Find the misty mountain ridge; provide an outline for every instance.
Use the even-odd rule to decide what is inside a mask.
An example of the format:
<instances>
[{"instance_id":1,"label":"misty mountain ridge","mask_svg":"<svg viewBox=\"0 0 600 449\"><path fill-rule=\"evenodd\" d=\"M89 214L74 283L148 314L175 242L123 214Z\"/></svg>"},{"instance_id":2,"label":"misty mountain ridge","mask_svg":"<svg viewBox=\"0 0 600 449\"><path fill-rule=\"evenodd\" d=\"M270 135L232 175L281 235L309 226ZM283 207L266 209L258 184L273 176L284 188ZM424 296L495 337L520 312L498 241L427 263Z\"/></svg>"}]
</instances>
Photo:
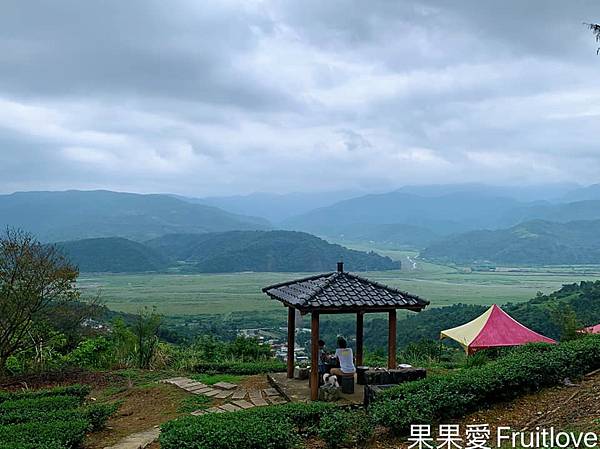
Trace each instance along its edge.
<instances>
[{"instance_id":1,"label":"misty mountain ridge","mask_svg":"<svg viewBox=\"0 0 600 449\"><path fill-rule=\"evenodd\" d=\"M140 241L170 233L183 232L213 232L218 231L267 229L271 227L267 219L238 215L210 206L188 203L168 195L123 193L102 190L90 191L71 190L56 192L19 192L7 195L0 195L0 222L3 227L18 227L33 233L42 241L62 241L96 237L123 237Z\"/></svg>"},{"instance_id":2,"label":"misty mountain ridge","mask_svg":"<svg viewBox=\"0 0 600 449\"><path fill-rule=\"evenodd\" d=\"M331 192L323 192L309 193L295 192L282 194L258 192L245 195L219 196L194 198L178 197L184 200L198 204L202 204L219 208L236 214L257 216L262 217L275 224L280 223L293 216L307 212L316 208L328 206L337 202L364 194L357 191L335 191Z\"/></svg>"},{"instance_id":3,"label":"misty mountain ridge","mask_svg":"<svg viewBox=\"0 0 600 449\"><path fill-rule=\"evenodd\" d=\"M516 198L515 188L505 188L480 184L406 186L392 192L363 195L342 200L284 219L282 225L272 225L264 216L282 219L290 214L333 201L339 196L351 195L351 191L318 194L257 194L217 198L191 199L165 194L139 194L104 191L23 192L0 196L0 224L5 227L19 227L34 233L41 241L63 241L101 237L123 237L141 242L169 234L193 234L242 230L269 230L276 226L287 230L308 232L342 244L367 243L389 247L422 249L445 237L475 230L499 230L537 219L555 222L600 219L600 200L566 201L544 199L524 202ZM593 197L600 187L595 185L573 189L571 184L549 185L545 197L560 196L564 198ZM520 197L531 197L544 186L524 187ZM228 210L201 203L215 200ZM232 209L247 211L250 215L235 214Z\"/></svg>"}]
</instances>

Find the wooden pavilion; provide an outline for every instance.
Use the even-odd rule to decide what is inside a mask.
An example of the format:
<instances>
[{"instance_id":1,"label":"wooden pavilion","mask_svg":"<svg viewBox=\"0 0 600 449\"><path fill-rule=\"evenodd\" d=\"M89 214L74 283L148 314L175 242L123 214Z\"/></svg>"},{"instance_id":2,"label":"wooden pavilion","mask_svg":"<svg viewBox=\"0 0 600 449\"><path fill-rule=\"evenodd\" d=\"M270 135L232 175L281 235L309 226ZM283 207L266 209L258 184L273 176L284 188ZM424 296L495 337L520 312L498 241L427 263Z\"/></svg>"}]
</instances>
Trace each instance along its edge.
<instances>
[{"instance_id":1,"label":"wooden pavilion","mask_svg":"<svg viewBox=\"0 0 600 449\"><path fill-rule=\"evenodd\" d=\"M302 314L311 314L311 400L318 400L318 358L319 318L321 314L356 313L356 364L360 367L363 363L363 332L364 314L387 312L389 317L388 334L388 368L396 368L396 341L397 309L405 309L419 312L428 305L429 301L416 296L358 276L344 271L343 262L338 262L337 271L285 282L266 287L262 291L272 298L281 301L288 309L287 377L293 378L294 367L295 325L296 309Z\"/></svg>"}]
</instances>

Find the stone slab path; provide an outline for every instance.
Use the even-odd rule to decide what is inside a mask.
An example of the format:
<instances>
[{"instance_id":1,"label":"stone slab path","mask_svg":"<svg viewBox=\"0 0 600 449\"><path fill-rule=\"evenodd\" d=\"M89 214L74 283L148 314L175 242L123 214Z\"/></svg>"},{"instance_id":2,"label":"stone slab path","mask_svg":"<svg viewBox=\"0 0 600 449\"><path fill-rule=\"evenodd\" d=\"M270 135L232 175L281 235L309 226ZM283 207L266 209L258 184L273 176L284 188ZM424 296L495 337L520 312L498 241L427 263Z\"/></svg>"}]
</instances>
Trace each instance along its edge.
<instances>
[{"instance_id":1,"label":"stone slab path","mask_svg":"<svg viewBox=\"0 0 600 449\"><path fill-rule=\"evenodd\" d=\"M160 428L155 428L142 432L141 432L130 435L122 440L114 446L105 447L104 449L144 449L156 440L158 439L160 432Z\"/></svg>"},{"instance_id":2,"label":"stone slab path","mask_svg":"<svg viewBox=\"0 0 600 449\"><path fill-rule=\"evenodd\" d=\"M193 416L200 416L209 413L217 413L230 412L264 406L282 404L288 401L274 388L248 390L241 388L234 384L226 382L220 382L211 386L183 377L176 377L160 381L162 382L174 385L190 393L195 394L203 395L211 398L226 401L223 404L206 409L197 410L191 413Z\"/></svg>"}]
</instances>

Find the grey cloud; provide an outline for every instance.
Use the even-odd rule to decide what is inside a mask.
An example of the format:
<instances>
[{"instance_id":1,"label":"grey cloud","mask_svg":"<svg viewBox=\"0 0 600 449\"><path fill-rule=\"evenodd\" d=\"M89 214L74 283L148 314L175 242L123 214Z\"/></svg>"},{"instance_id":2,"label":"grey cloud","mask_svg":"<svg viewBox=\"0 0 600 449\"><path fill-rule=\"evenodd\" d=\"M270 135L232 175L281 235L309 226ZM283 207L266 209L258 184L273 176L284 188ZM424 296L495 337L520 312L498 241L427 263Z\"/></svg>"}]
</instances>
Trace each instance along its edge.
<instances>
[{"instance_id":1,"label":"grey cloud","mask_svg":"<svg viewBox=\"0 0 600 449\"><path fill-rule=\"evenodd\" d=\"M353 188L382 190L408 183L483 181L505 182L561 180L595 183L600 162L596 128L600 109L600 82L595 42L581 22L600 20L600 3L591 0L561 1L426 0L326 1L225 1L221 2L113 0L99 2L6 0L0 6L0 191L36 188L114 188L137 191L166 191L191 195Z\"/></svg>"}]
</instances>

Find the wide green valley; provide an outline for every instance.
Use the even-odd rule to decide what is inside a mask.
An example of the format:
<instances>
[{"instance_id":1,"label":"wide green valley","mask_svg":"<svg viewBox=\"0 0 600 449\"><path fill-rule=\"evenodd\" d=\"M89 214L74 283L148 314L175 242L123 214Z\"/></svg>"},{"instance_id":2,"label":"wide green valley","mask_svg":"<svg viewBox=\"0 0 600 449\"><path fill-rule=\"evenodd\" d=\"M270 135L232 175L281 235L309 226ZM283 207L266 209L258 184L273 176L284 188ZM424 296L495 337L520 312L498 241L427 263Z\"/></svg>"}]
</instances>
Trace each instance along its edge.
<instances>
[{"instance_id":1,"label":"wide green valley","mask_svg":"<svg viewBox=\"0 0 600 449\"><path fill-rule=\"evenodd\" d=\"M155 306L160 313L176 316L213 315L236 313L275 311L285 312L279 304L271 301L260 291L265 286L292 279L308 276L314 273L247 273L208 274L93 274L83 273L79 279L79 284L87 295L100 294L101 299L111 309L135 314L142 306ZM361 272L361 276L419 295L432 301L432 308L461 303L468 304L500 304L525 301L535 296L537 292L548 293L558 289L564 284L600 278L600 265L513 268L497 268L498 271L482 272L470 272L460 268L418 261L413 252L378 250L383 255L402 261L404 269L400 270ZM360 249L367 249L363 244Z\"/></svg>"}]
</instances>

